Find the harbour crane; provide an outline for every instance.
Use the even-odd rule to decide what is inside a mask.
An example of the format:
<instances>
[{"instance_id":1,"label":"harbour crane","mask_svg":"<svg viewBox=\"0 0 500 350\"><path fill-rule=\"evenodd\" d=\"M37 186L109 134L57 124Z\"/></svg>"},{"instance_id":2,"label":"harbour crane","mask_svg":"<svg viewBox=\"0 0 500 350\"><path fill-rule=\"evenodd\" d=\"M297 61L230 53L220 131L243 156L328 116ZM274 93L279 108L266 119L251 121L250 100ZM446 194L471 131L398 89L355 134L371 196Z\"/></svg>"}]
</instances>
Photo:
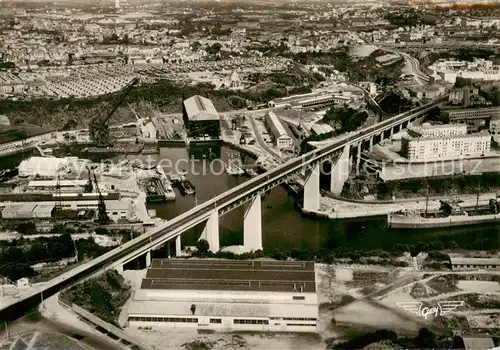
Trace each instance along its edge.
<instances>
[{"instance_id":1,"label":"harbour crane","mask_svg":"<svg viewBox=\"0 0 500 350\"><path fill-rule=\"evenodd\" d=\"M98 194L98 213L97 222L102 225L102 224L106 224L110 221L109 217L107 213L106 207L102 194L100 190L95 172L91 171L93 170L87 166L88 174L89 178L89 182L86 186L86 190L90 190L91 193L93 189L92 178L93 178L95 184L95 188Z\"/></svg>"},{"instance_id":2,"label":"harbour crane","mask_svg":"<svg viewBox=\"0 0 500 350\"><path fill-rule=\"evenodd\" d=\"M110 137L109 124L109 120L116 111L121 104L132 88L134 86L140 81L137 77L133 79L125 86L124 91L117 99L113 107L106 117L102 118L101 116L94 117L90 122L89 127L89 134L90 138L94 145L98 147L105 147L109 146L111 142Z\"/></svg>"}]
</instances>

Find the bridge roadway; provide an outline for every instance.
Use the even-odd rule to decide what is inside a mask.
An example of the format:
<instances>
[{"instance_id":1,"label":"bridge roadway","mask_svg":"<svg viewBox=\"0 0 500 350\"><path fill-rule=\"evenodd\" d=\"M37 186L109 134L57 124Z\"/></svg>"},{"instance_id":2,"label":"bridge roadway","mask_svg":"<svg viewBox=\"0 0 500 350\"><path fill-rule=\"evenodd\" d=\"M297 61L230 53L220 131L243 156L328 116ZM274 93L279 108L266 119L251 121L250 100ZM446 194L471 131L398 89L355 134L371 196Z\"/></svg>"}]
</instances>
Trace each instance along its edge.
<instances>
[{"instance_id":1,"label":"bridge roadway","mask_svg":"<svg viewBox=\"0 0 500 350\"><path fill-rule=\"evenodd\" d=\"M448 99L448 94L428 104L398 115L370 127L348 135L338 142L310 152L292 160L244 183L206 202L199 205L169 221L160 227L138 237L87 263L77 267L53 279L38 290L0 309L0 322L14 320L24 315L24 313L35 307L43 300L53 295L68 286L91 276L95 274L105 267L112 268L120 261L124 262L129 261L162 244L175 238L180 235L186 230L207 219L213 209L218 209L222 213L229 211L261 193L285 181L288 177L309 166L313 166L343 150L345 145L361 142L403 123L411 120L429 111Z\"/></svg>"}]
</instances>

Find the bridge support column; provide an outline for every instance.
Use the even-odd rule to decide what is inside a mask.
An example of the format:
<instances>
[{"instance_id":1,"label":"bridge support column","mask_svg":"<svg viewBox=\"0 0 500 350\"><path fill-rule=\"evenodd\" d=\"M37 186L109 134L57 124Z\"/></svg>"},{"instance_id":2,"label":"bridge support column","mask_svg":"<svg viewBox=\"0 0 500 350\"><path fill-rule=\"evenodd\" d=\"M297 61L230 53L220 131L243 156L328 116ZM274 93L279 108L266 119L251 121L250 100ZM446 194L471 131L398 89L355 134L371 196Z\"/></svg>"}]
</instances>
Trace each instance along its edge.
<instances>
[{"instance_id":1,"label":"bridge support column","mask_svg":"<svg viewBox=\"0 0 500 350\"><path fill-rule=\"evenodd\" d=\"M175 243L176 255L178 258L181 254L182 247L181 246L181 237L179 234L176 238Z\"/></svg>"},{"instance_id":2,"label":"bridge support column","mask_svg":"<svg viewBox=\"0 0 500 350\"><path fill-rule=\"evenodd\" d=\"M260 250L262 249L262 229L261 206L261 196L259 195L252 199L250 205L247 209L244 215L244 240L243 245L253 251Z\"/></svg>"},{"instance_id":3,"label":"bridge support column","mask_svg":"<svg viewBox=\"0 0 500 350\"><path fill-rule=\"evenodd\" d=\"M206 223L205 227L199 239L205 239L209 244L211 252L217 252L220 250L219 237L219 218L218 209L212 210L209 218Z\"/></svg>"},{"instance_id":4,"label":"bridge support column","mask_svg":"<svg viewBox=\"0 0 500 350\"><path fill-rule=\"evenodd\" d=\"M317 163L307 176L304 186L304 197L303 206L304 210L311 212L315 212L319 211L320 203L320 165Z\"/></svg>"},{"instance_id":5,"label":"bridge support column","mask_svg":"<svg viewBox=\"0 0 500 350\"><path fill-rule=\"evenodd\" d=\"M151 265L151 251L148 251L146 254L146 267L150 267Z\"/></svg>"},{"instance_id":6,"label":"bridge support column","mask_svg":"<svg viewBox=\"0 0 500 350\"><path fill-rule=\"evenodd\" d=\"M390 138L392 138L394 134L394 127L391 127L390 132Z\"/></svg>"},{"instance_id":7,"label":"bridge support column","mask_svg":"<svg viewBox=\"0 0 500 350\"><path fill-rule=\"evenodd\" d=\"M344 184L347 179L349 175L350 167L350 146L346 145L343 150L336 163L332 165L331 176L330 189L331 193L336 195L340 195L342 191Z\"/></svg>"},{"instance_id":8,"label":"bridge support column","mask_svg":"<svg viewBox=\"0 0 500 350\"><path fill-rule=\"evenodd\" d=\"M167 251L165 251L168 259L169 258L171 257L171 250L170 243L172 242L168 241L166 244L165 249Z\"/></svg>"},{"instance_id":9,"label":"bridge support column","mask_svg":"<svg viewBox=\"0 0 500 350\"><path fill-rule=\"evenodd\" d=\"M119 274L123 273L124 269L123 268L123 264L122 263L118 264L115 268L115 269Z\"/></svg>"},{"instance_id":10,"label":"bridge support column","mask_svg":"<svg viewBox=\"0 0 500 350\"><path fill-rule=\"evenodd\" d=\"M357 146L356 164L356 173L359 173L360 171L361 158L362 148L362 143L360 140L360 142Z\"/></svg>"},{"instance_id":11,"label":"bridge support column","mask_svg":"<svg viewBox=\"0 0 500 350\"><path fill-rule=\"evenodd\" d=\"M374 136L371 136L369 140L369 151L371 152L373 150L374 140Z\"/></svg>"}]
</instances>

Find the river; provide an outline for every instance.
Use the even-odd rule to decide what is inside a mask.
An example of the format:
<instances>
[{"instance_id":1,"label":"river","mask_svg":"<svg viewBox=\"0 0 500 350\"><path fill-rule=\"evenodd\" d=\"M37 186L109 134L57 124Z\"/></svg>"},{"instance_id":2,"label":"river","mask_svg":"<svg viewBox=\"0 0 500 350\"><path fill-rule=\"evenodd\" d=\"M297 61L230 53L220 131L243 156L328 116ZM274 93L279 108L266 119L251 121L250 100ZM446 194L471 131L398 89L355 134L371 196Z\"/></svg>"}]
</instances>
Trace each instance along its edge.
<instances>
[{"instance_id":1,"label":"river","mask_svg":"<svg viewBox=\"0 0 500 350\"><path fill-rule=\"evenodd\" d=\"M266 249L275 250L334 248L341 246L349 247L353 249L384 249L389 250L396 244L415 244L421 241L456 241L461 247L472 244L477 240L488 240L488 249L500 249L500 225L488 225L449 229L417 230L386 229L386 217L359 218L348 220L319 220L302 217L294 208L294 200L283 186L278 186L265 196L262 207L263 244ZM199 204L248 180L248 176L234 176L226 174L217 163L212 167L215 174L207 170L204 174L202 169L210 169L209 160L203 159L193 162L192 168L187 176L196 187L196 199ZM221 246L243 245L243 223L244 207L239 207L221 217L219 222ZM195 196L183 196L176 190L177 198L174 202L150 204L149 208L156 210L158 218L171 219L195 206ZM182 159L189 159L190 155L186 148L161 148L159 155L138 157L144 160L149 157L156 162L167 159L173 164ZM197 239L204 228L200 225L183 235L183 245L195 245ZM223 146L218 149L214 147L212 152L220 155L221 160L227 161L235 151ZM246 156L242 156L242 163L249 164L254 161ZM167 173L172 170L170 166L164 168ZM181 170L187 170L189 166L185 165ZM202 158L196 151L196 158Z\"/></svg>"},{"instance_id":2,"label":"river","mask_svg":"<svg viewBox=\"0 0 500 350\"><path fill-rule=\"evenodd\" d=\"M422 241L455 241L462 247L473 244L481 239L486 245L483 249L500 249L500 225L483 225L479 226L422 230L386 229L386 217L377 217L335 220L319 220L302 217L294 208L294 200L282 185L273 189L264 198L262 208L263 244L266 249L275 250L307 249L332 248L343 246L355 249L382 249L389 250L396 244L415 244ZM181 162L179 169L188 171L188 177L196 187L196 196L182 196L176 188L176 200L172 202L149 204L148 208L156 210L157 216L169 220L193 207L196 199L199 204L248 180L247 176L233 176L225 173L220 162L212 162L212 172L208 160L203 158L203 154L213 153L219 158L225 161L238 152L224 146L215 147L192 150L190 154L186 148L160 148L160 153L156 155L140 156L128 156L127 159L140 159L157 165L161 160L166 174L175 170L175 164ZM222 247L243 244L243 223L244 207L242 206L220 217L220 243ZM184 245L195 245L197 240L203 229L202 225L185 233L182 238ZM20 163L22 156L18 155L0 159L0 168L9 168ZM250 164L254 162L252 158L242 155L241 159L244 164ZM188 164L187 160L193 157L200 159Z\"/></svg>"}]
</instances>

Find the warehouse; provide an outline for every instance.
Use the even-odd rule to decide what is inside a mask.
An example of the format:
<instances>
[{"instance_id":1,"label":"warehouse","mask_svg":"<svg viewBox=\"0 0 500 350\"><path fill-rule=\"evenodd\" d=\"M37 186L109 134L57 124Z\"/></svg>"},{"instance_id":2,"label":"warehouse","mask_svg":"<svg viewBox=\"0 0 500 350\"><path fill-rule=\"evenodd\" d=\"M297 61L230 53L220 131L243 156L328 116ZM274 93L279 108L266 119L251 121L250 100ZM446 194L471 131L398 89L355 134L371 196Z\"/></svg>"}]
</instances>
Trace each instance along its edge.
<instances>
[{"instance_id":1,"label":"warehouse","mask_svg":"<svg viewBox=\"0 0 500 350\"><path fill-rule=\"evenodd\" d=\"M318 298L316 292L314 262L262 261L198 260L154 259L139 290L135 292L128 311L128 321L131 326L156 326L174 328L186 328L219 331L249 331L300 332L317 333Z\"/></svg>"},{"instance_id":2,"label":"warehouse","mask_svg":"<svg viewBox=\"0 0 500 350\"><path fill-rule=\"evenodd\" d=\"M85 187L88 183L88 180L77 180L59 180L59 184L57 180L52 180L40 181L42 180L29 181L28 186L28 190L32 192L50 192L54 193L57 186L59 186L61 192L68 192L79 193L83 192Z\"/></svg>"},{"instance_id":3,"label":"warehouse","mask_svg":"<svg viewBox=\"0 0 500 350\"><path fill-rule=\"evenodd\" d=\"M26 203L6 203L2 212L2 219L30 219L34 218L43 219L51 218L53 214L54 210L54 204L28 202Z\"/></svg>"},{"instance_id":4,"label":"warehouse","mask_svg":"<svg viewBox=\"0 0 500 350\"><path fill-rule=\"evenodd\" d=\"M220 127L220 117L211 100L198 95L195 95L183 101L183 118L186 129L190 138L205 138L207 137L219 139L221 134Z\"/></svg>"},{"instance_id":5,"label":"warehouse","mask_svg":"<svg viewBox=\"0 0 500 350\"><path fill-rule=\"evenodd\" d=\"M3 219L46 218L52 217L56 203L55 201L53 202L36 202L14 203L7 203L3 204L2 217ZM109 218L116 222L120 220L129 220L133 215L133 207L129 197L121 200L105 200L106 210ZM92 210L97 211L99 201L95 199L96 200L61 201L61 206L63 210L79 211Z\"/></svg>"},{"instance_id":6,"label":"warehouse","mask_svg":"<svg viewBox=\"0 0 500 350\"><path fill-rule=\"evenodd\" d=\"M317 136L318 135L325 134L333 132L333 128L330 125L326 124L315 124L311 126L311 132L312 134Z\"/></svg>"},{"instance_id":7,"label":"warehouse","mask_svg":"<svg viewBox=\"0 0 500 350\"><path fill-rule=\"evenodd\" d=\"M286 131L281 121L274 112L270 112L265 115L265 123L268 130L269 131L275 145L279 149L289 149L293 147L293 141Z\"/></svg>"},{"instance_id":8,"label":"warehouse","mask_svg":"<svg viewBox=\"0 0 500 350\"><path fill-rule=\"evenodd\" d=\"M500 271L500 259L496 258L466 258L450 257L450 259L452 270L495 270Z\"/></svg>"}]
</instances>

